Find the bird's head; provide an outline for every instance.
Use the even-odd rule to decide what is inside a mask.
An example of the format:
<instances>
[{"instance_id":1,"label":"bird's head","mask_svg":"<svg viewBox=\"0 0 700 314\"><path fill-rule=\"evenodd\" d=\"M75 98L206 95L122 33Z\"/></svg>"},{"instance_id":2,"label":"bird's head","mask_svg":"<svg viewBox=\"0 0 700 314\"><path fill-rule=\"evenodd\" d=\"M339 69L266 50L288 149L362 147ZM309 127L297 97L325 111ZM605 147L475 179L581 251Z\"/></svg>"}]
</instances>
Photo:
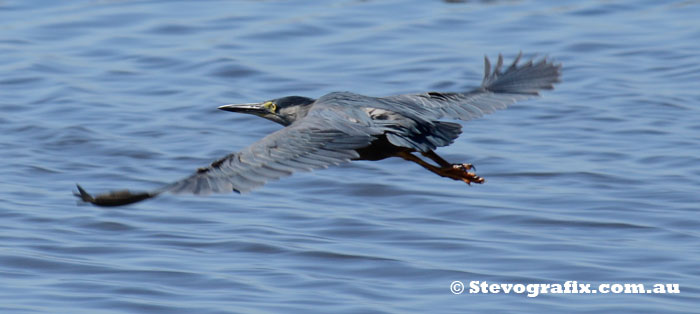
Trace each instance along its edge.
<instances>
[{"instance_id":1,"label":"bird's head","mask_svg":"<svg viewBox=\"0 0 700 314\"><path fill-rule=\"evenodd\" d=\"M308 112L312 104L315 100L310 98L298 96L289 96L275 99L260 103L236 104L231 104L218 107L218 109L227 111L244 113L256 115L278 123L287 126L291 124L298 119L303 118Z\"/></svg>"}]
</instances>

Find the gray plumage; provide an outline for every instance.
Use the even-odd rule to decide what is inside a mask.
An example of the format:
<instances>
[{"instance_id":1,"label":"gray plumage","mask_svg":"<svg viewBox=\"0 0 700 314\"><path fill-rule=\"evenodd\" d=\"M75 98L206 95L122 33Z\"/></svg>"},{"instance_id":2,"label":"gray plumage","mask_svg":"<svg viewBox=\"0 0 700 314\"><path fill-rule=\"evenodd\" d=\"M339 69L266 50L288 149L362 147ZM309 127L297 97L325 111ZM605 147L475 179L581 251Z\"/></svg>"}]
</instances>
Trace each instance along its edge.
<instances>
[{"instance_id":1,"label":"gray plumage","mask_svg":"<svg viewBox=\"0 0 700 314\"><path fill-rule=\"evenodd\" d=\"M451 119L470 120L506 107L514 102L536 96L540 90L553 88L553 84L559 81L561 66L553 64L544 59L537 62L531 60L519 66L520 54L509 67L503 70L503 59L500 54L492 72L489 59L485 57L485 73L481 86L469 92L457 93L446 93L434 92L384 97L370 97L348 92L334 92L315 99L296 96L286 97L259 104L231 105L219 107L224 110L255 114L282 124L284 128L270 134L246 148L216 161L186 178L151 192L132 194L139 197L132 201L122 192L102 195L94 198L81 189L78 195L85 201L100 205L96 200L102 197L112 202L108 205L123 205L157 195L163 192L203 194L215 193L246 192L263 185L268 181L278 179L298 171L307 171L339 164L358 159L377 160L409 152L431 152L436 148L451 144L461 134L461 126L456 123L439 121L446 118ZM121 195L119 200L109 199L109 195Z\"/></svg>"}]
</instances>

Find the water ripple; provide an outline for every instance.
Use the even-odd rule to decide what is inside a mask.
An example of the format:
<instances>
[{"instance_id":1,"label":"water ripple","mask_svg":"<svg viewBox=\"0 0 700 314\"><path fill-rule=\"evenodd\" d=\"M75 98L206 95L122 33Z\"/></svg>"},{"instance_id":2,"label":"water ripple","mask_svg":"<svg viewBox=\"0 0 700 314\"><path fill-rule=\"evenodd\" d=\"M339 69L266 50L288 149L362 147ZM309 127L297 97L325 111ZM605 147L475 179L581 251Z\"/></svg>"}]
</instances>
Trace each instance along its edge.
<instances>
[{"instance_id":1,"label":"water ripple","mask_svg":"<svg viewBox=\"0 0 700 314\"><path fill-rule=\"evenodd\" d=\"M700 291L698 261L700 161L698 157L700 52L696 2L568 1L545 5L513 1L331 1L300 4L282 1L152 1L1 2L0 152L5 167L0 168L0 275L0 312L54 313L149 312L174 313L290 312L319 313L490 312L695 312ZM285 178L252 193L202 197L165 195L153 201L111 210L79 205L70 192L76 182L97 192L115 188L148 189L163 185L280 128L269 121L215 110L218 104L259 101L291 94L315 97L341 89L377 96L438 90L453 91L480 84L483 55L513 57L521 50L528 56L546 56L564 64L562 83L541 98L464 124L462 138L439 152L450 161L475 163L488 184L469 186L432 175L420 167L397 160L361 162ZM453 280L505 283L552 283L573 280L590 283L680 283L681 295L552 295L530 298L500 294L455 296L447 290Z\"/></svg>"}]
</instances>

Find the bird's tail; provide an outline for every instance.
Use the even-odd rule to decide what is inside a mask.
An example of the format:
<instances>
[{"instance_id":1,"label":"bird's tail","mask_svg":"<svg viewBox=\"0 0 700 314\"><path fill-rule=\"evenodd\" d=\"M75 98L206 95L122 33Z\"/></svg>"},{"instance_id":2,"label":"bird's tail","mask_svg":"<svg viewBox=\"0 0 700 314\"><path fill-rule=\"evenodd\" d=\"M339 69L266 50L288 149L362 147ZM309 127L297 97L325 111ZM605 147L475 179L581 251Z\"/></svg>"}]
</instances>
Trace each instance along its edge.
<instances>
[{"instance_id":1,"label":"bird's tail","mask_svg":"<svg viewBox=\"0 0 700 314\"><path fill-rule=\"evenodd\" d=\"M485 56L485 72L482 84L483 89L496 93L501 93L531 95L538 95L538 91L544 89L553 89L553 84L559 82L561 65L557 64L548 63L546 58L536 62L531 60L521 65L517 64L522 56L522 51L509 67L501 72L503 64L503 57L499 54L497 62L492 73L490 60Z\"/></svg>"}]
</instances>

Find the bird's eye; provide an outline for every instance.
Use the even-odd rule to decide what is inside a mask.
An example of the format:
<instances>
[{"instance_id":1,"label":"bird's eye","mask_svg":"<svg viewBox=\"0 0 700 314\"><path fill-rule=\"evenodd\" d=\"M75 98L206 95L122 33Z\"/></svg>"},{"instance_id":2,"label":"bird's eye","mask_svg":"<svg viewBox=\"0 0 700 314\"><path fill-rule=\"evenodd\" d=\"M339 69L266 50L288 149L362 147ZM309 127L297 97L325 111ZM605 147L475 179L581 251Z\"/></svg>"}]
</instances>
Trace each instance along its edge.
<instances>
[{"instance_id":1,"label":"bird's eye","mask_svg":"<svg viewBox=\"0 0 700 314\"><path fill-rule=\"evenodd\" d=\"M277 108L277 105L275 103L271 102L265 102L267 103L263 104L264 107L271 112L275 112Z\"/></svg>"}]
</instances>

